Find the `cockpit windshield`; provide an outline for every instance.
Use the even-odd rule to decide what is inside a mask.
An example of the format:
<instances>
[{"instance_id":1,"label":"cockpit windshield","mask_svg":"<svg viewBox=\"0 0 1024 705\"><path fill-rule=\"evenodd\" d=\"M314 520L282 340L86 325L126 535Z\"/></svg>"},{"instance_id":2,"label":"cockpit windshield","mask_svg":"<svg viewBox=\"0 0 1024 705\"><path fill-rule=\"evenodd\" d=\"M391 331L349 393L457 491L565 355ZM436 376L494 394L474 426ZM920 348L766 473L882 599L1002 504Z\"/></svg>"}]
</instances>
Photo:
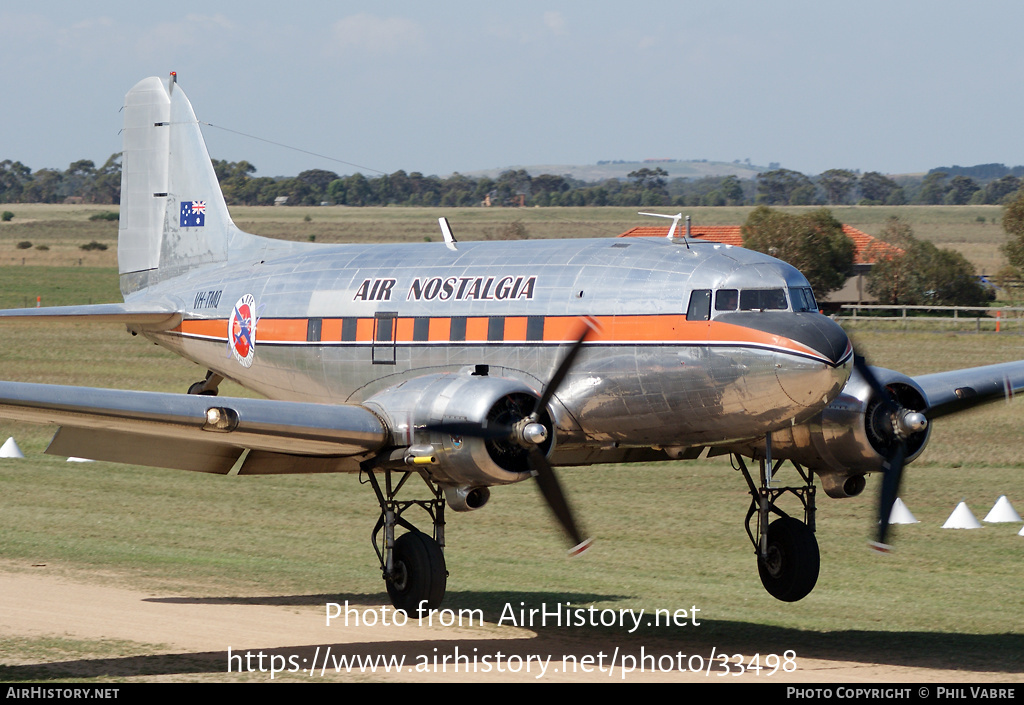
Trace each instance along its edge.
<instances>
[{"instance_id":1,"label":"cockpit windshield","mask_svg":"<svg viewBox=\"0 0 1024 705\"><path fill-rule=\"evenodd\" d=\"M788 310L788 304L784 289L777 288L773 289L721 289L715 292L715 310L719 312L742 310L743 311Z\"/></svg>"},{"instance_id":2,"label":"cockpit windshield","mask_svg":"<svg viewBox=\"0 0 1024 705\"><path fill-rule=\"evenodd\" d=\"M817 311L818 309L813 294L812 289L808 287L793 287L789 289L793 310L798 312L807 311Z\"/></svg>"},{"instance_id":3,"label":"cockpit windshield","mask_svg":"<svg viewBox=\"0 0 1024 705\"><path fill-rule=\"evenodd\" d=\"M788 305L784 289L750 289L748 290L741 290L740 297L740 311L769 310L786 310Z\"/></svg>"},{"instance_id":4,"label":"cockpit windshield","mask_svg":"<svg viewBox=\"0 0 1024 705\"><path fill-rule=\"evenodd\" d=\"M776 311L817 312L817 305L810 287L790 287L788 298L785 288L693 290L687 314L688 320L709 320L712 306L715 313L742 311Z\"/></svg>"}]
</instances>

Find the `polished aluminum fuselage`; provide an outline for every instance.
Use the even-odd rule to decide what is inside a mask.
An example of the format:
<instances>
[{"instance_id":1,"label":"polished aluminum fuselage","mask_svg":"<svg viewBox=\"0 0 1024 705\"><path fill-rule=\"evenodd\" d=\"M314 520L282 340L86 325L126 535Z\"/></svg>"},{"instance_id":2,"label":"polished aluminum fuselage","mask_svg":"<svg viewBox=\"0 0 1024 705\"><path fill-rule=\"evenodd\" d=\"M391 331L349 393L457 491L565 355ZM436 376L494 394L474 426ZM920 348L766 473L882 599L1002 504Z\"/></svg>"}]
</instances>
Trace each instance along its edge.
<instances>
[{"instance_id":1,"label":"polished aluminum fuselage","mask_svg":"<svg viewBox=\"0 0 1024 705\"><path fill-rule=\"evenodd\" d=\"M565 345L575 337L581 317L594 317L601 329L592 335L553 404L561 449L595 443L620 447L693 447L761 437L770 431L808 420L840 392L851 371L849 343L833 322L816 312L764 311L699 320L686 318L693 290L808 287L806 280L795 268L765 255L720 244L644 238L459 243L454 251L441 243L394 245L311 245L260 240L259 248L245 248L225 264L200 268L150 287L138 296L168 300L185 310L183 323L173 330L147 333L155 342L272 399L355 404L415 377L484 365L488 374L520 380L539 392L557 364ZM232 351L243 299L254 304L253 353L247 367ZM827 329L828 345L817 344L817 336L789 336L789 330Z\"/></svg>"}]
</instances>

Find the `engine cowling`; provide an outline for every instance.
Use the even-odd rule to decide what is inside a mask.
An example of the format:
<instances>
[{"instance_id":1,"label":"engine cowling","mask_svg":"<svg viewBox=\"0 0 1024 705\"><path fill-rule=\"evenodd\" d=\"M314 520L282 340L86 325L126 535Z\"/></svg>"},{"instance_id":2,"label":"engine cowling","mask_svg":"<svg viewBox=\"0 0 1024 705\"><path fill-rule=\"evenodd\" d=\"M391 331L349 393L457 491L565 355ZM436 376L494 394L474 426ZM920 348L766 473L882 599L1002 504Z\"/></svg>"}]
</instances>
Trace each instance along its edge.
<instances>
[{"instance_id":1,"label":"engine cowling","mask_svg":"<svg viewBox=\"0 0 1024 705\"><path fill-rule=\"evenodd\" d=\"M529 449L506 435L487 436L488 429L507 427L529 416L536 405L539 395L525 383L514 379L489 376L484 365L457 372L427 375L408 380L371 397L363 403L384 418L391 432L393 446L404 447L428 445L433 448L437 463L424 467L440 485L472 488L515 483L531 477L528 462ZM550 451L554 437L552 422L546 410L542 410L538 421L547 431L546 439L536 445L546 454ZM459 433L454 430L460 426L482 430L481 434ZM443 425L448 431L432 430Z\"/></svg>"},{"instance_id":2,"label":"engine cowling","mask_svg":"<svg viewBox=\"0 0 1024 705\"><path fill-rule=\"evenodd\" d=\"M823 489L830 497L851 497L863 490L865 473L882 471L896 441L892 413L859 373L855 369L843 390L821 413L808 422L772 433L772 457L790 459L815 471L821 479ZM872 368L882 385L888 389L899 409L897 413L922 412L928 407L924 392L910 377L894 371L881 368ZM925 449L930 433L930 426L907 437L907 463L913 461Z\"/></svg>"}]
</instances>

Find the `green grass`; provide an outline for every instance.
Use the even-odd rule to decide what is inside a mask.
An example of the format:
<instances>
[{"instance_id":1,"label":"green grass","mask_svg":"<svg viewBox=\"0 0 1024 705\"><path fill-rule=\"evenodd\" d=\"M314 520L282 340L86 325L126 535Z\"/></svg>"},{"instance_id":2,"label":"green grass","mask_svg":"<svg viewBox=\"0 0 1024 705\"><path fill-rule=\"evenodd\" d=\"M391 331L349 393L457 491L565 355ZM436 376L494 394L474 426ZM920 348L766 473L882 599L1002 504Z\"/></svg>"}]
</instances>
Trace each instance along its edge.
<instances>
[{"instance_id":1,"label":"green grass","mask_svg":"<svg viewBox=\"0 0 1024 705\"><path fill-rule=\"evenodd\" d=\"M722 460L566 469L560 474L580 517L596 538L595 548L580 561L565 562L563 540L530 483L494 489L490 506L471 514L448 513L446 557L451 574L446 607L483 609L493 622L505 604L569 602L616 609L701 608L702 627L644 628L636 639L767 653L791 648L805 656L1010 673L1024 671L1024 595L1020 591L1021 525L992 525L973 532L939 529L958 501L965 500L980 520L1002 493L1022 512L1024 406L1001 404L936 422L929 449L907 470L902 497L921 523L894 529L897 554L882 558L867 551L876 501L877 477L861 497L834 501L819 492L818 533L823 568L816 590L800 603L780 604L763 591L742 523L749 499L741 476ZM81 574L174 593L239 600L257 597L308 605L339 599L372 606L387 602L368 537L378 510L370 490L351 475L235 478L100 463L76 464L41 454L54 429L2 421L0 441L13 434L28 457L25 461L0 461L0 556L9 570L45 563L48 571ZM204 372L116 326L7 324L0 326L0 378L107 387L183 391ZM915 374L1024 358L1024 335L879 331L856 330L854 343L875 364ZM0 268L0 296L18 297L22 287L34 283L64 304L117 299L115 270L30 269ZM66 659L69 645L20 640L0 641L0 662L11 663L40 650L52 661ZM88 654L148 653L146 645L86 645Z\"/></svg>"}]
</instances>

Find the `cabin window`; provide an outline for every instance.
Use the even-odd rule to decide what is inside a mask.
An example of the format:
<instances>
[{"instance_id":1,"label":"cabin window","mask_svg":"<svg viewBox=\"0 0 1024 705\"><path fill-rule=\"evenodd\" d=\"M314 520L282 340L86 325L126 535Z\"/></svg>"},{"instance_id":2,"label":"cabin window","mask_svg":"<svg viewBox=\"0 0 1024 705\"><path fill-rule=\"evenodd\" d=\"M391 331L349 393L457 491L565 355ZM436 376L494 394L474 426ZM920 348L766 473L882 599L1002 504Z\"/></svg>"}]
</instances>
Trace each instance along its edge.
<instances>
[{"instance_id":1,"label":"cabin window","mask_svg":"<svg viewBox=\"0 0 1024 705\"><path fill-rule=\"evenodd\" d=\"M715 311L736 311L739 299L739 293L737 289L723 289L716 292L715 297Z\"/></svg>"},{"instance_id":2,"label":"cabin window","mask_svg":"<svg viewBox=\"0 0 1024 705\"><path fill-rule=\"evenodd\" d=\"M753 289L740 291L740 309L744 311L765 310L786 310L788 307L785 291L785 289Z\"/></svg>"},{"instance_id":3,"label":"cabin window","mask_svg":"<svg viewBox=\"0 0 1024 705\"><path fill-rule=\"evenodd\" d=\"M694 290L691 294L686 316L687 320L700 321L705 321L710 319L711 305L711 290Z\"/></svg>"}]
</instances>

